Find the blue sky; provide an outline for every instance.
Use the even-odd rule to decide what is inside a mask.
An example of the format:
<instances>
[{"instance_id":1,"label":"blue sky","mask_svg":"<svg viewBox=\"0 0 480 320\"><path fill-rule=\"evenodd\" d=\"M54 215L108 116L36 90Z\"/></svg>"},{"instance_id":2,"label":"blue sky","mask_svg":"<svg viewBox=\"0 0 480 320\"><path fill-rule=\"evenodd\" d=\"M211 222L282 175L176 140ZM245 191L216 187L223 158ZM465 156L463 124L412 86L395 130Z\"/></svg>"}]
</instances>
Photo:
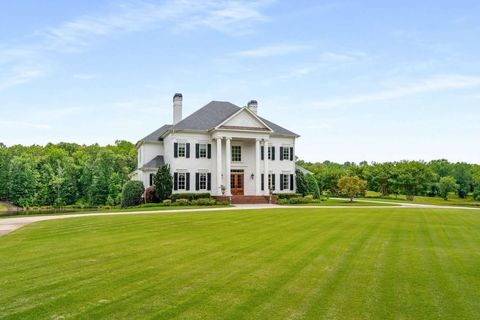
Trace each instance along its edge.
<instances>
[{"instance_id":1,"label":"blue sky","mask_svg":"<svg viewBox=\"0 0 480 320\"><path fill-rule=\"evenodd\" d=\"M170 123L172 116L172 97L175 92L183 92L185 116L212 100L226 100L241 106L251 99L259 101L259 114L300 134L296 153L307 161L378 161L446 158L453 161L480 162L480 3L476 1L246 1L93 1L20 0L0 2L0 141L8 144L44 144L48 142L112 143L117 139L136 141L165 123Z\"/></svg>"}]
</instances>

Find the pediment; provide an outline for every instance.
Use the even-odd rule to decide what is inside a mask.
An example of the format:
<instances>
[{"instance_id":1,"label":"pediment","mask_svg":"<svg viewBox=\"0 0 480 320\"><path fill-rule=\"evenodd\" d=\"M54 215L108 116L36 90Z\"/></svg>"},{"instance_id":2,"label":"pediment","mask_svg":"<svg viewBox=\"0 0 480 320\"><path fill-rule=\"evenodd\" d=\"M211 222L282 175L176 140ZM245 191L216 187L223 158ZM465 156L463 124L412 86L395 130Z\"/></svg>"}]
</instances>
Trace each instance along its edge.
<instances>
[{"instance_id":1,"label":"pediment","mask_svg":"<svg viewBox=\"0 0 480 320\"><path fill-rule=\"evenodd\" d=\"M246 108L242 108L241 110L233 115L228 119L218 126L217 129L231 129L243 130L266 131L273 131L253 113Z\"/></svg>"}]
</instances>

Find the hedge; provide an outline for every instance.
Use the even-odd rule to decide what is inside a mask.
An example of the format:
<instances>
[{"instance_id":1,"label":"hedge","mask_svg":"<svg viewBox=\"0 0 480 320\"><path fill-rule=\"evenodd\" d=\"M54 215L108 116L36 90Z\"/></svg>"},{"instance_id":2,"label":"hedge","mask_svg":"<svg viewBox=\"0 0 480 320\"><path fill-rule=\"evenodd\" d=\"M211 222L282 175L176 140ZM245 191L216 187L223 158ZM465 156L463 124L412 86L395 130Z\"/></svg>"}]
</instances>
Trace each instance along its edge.
<instances>
[{"instance_id":1,"label":"hedge","mask_svg":"<svg viewBox=\"0 0 480 320\"><path fill-rule=\"evenodd\" d=\"M174 203L178 199L185 199L190 201L200 199L206 198L210 198L210 193L176 193L171 195L171 199Z\"/></svg>"}]
</instances>

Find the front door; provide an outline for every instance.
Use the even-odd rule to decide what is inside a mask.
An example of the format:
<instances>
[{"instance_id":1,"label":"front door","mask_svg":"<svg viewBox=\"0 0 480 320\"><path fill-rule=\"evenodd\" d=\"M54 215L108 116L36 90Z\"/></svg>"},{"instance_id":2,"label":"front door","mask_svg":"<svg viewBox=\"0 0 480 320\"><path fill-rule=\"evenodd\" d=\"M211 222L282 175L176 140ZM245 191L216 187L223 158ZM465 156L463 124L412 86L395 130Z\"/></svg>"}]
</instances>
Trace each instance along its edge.
<instances>
[{"instance_id":1,"label":"front door","mask_svg":"<svg viewBox=\"0 0 480 320\"><path fill-rule=\"evenodd\" d=\"M243 195L244 193L244 174L242 173L231 173L231 181L230 179L231 185L231 191L232 195Z\"/></svg>"}]
</instances>

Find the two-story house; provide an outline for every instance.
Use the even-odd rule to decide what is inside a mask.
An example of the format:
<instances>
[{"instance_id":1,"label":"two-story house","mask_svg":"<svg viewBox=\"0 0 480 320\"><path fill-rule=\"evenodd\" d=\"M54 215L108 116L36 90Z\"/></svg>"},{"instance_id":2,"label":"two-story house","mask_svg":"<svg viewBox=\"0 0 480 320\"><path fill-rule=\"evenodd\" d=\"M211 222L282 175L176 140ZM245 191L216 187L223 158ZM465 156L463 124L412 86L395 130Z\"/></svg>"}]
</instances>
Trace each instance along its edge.
<instances>
[{"instance_id":1,"label":"two-story house","mask_svg":"<svg viewBox=\"0 0 480 320\"><path fill-rule=\"evenodd\" d=\"M134 179L142 181L146 187L153 185L153 176L162 164L169 164L174 181L173 193L188 192L208 192L213 196L234 196L238 202L253 197L264 198L271 193L295 193L295 143L298 135L259 116L257 103L254 99L243 108L228 102L214 100L182 120L182 94L176 93L173 98L173 124L166 124L137 142L138 158L138 168L134 174Z\"/></svg>"}]
</instances>

